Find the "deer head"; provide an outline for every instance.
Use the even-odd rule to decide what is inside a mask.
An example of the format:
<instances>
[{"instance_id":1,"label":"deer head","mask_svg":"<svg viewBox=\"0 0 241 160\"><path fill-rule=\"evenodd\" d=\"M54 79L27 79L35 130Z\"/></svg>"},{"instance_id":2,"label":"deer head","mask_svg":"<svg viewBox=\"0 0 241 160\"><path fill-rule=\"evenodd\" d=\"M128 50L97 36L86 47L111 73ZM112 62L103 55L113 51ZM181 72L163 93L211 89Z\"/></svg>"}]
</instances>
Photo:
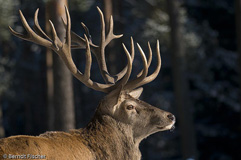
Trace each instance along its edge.
<instances>
[{"instance_id":1,"label":"deer head","mask_svg":"<svg viewBox=\"0 0 241 160\"><path fill-rule=\"evenodd\" d=\"M144 88L140 88L130 91L126 91L122 89L117 89L107 95L101 102L101 104L97 110L97 113L103 115L108 115L112 117L117 121L128 125L132 127L133 131L133 137L136 142L140 142L141 140L154 133L157 132L172 129L175 122L175 117L171 113L164 111L152 106L145 102L138 99L142 92Z\"/></svg>"},{"instance_id":2,"label":"deer head","mask_svg":"<svg viewBox=\"0 0 241 160\"><path fill-rule=\"evenodd\" d=\"M71 31L71 27L70 16L67 7L65 7L67 21L62 20L66 30L66 37L65 41L61 42L56 33L53 23L50 21L53 36L52 39L48 36L45 33L41 28L38 22L38 9L36 10L34 20L34 26L35 32L31 29L20 10L20 15L23 25L27 32L27 35L23 35L14 31L11 27L9 27L11 32L16 36L22 39L36 43L51 49L56 52L66 65L72 74L80 81L88 87L101 92L108 93L101 101L93 118L107 116L117 123L121 123L129 129L135 142L139 144L142 139L156 132L172 129L175 122L175 117L171 113L161 110L142 101L139 98L143 90L142 86L154 80L157 76L161 67L161 60L159 46L159 41L157 41L156 48L157 66L155 70L152 74L148 75L148 69L152 61L152 50L148 41L149 54L148 61L140 45L137 42L137 46L143 62L143 68L136 78L129 80L132 70L132 64L135 52L133 39L131 37L131 54L123 43L124 52L127 58L127 64L122 71L115 75L111 75L108 71L105 59L105 47L114 39L119 38L123 35L115 35L113 32L113 21L112 17L110 18L109 29L106 35L104 16L101 10L97 7L99 14L100 14L101 26L100 44L96 45L91 41L88 29L84 23L81 24L86 32L83 38ZM86 64L84 72L79 71L73 61L71 53L71 48L80 48L85 49L86 60ZM100 70L102 76L106 84L104 84L92 81L90 77L90 73L92 61L92 54L96 57Z\"/></svg>"}]
</instances>

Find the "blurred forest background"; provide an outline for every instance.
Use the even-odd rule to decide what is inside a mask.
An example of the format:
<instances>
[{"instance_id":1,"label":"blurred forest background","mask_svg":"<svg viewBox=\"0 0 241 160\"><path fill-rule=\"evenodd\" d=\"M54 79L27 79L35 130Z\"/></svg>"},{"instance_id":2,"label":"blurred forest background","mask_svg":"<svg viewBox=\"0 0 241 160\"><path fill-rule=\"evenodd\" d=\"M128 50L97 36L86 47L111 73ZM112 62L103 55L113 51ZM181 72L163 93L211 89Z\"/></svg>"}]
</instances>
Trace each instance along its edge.
<instances>
[{"instance_id":1,"label":"blurred forest background","mask_svg":"<svg viewBox=\"0 0 241 160\"><path fill-rule=\"evenodd\" d=\"M59 17L64 16L63 4L68 4L72 23L72 30L82 36L84 32L80 22L85 22L89 29L92 39L97 44L99 40L100 30L99 15L96 8L97 5L103 10L107 20L111 13L114 17L114 32L125 36L111 44L107 50L107 63L112 73L119 72L126 62L121 42L130 45L130 36L134 37L134 41L138 42L147 53L147 40L154 50L156 39L160 40L162 67L160 74L155 81L144 86L144 92L141 98L147 102L162 109L167 110L175 114L177 118L176 128L173 132L168 131L152 135L141 143L141 149L144 160L171 160L190 159L213 160L236 160L241 159L241 139L240 88L241 80L240 76L241 70L241 0L235 0L110 0L0 0L0 136L5 137L18 134L37 135L48 130L65 130L84 127L92 117L99 101L104 95L88 88L72 76L55 54L45 48L35 44L20 40L9 33L8 26L13 27L16 31L24 33L24 29L20 20L18 11L20 8L32 27L35 9L39 8L39 23L49 33L49 26L48 19L52 19L56 27L63 24L59 22ZM79 69L83 71L85 64L84 50L73 50L73 58ZM98 68L94 59L92 70L92 78L98 81L100 76ZM141 61L138 53L134 64L134 76L141 68ZM150 67L150 72L154 70L156 62L154 58L154 64ZM57 31L61 38L61 26ZM60 10L57 15L54 10Z\"/></svg>"}]
</instances>

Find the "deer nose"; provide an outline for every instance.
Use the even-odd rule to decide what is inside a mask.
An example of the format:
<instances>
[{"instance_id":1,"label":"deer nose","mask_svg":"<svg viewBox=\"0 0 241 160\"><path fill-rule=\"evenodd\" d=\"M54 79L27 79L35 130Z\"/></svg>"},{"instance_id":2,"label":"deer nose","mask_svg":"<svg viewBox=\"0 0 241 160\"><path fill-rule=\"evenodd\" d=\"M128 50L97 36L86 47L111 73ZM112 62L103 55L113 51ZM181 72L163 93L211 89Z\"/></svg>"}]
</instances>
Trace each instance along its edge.
<instances>
[{"instance_id":1,"label":"deer nose","mask_svg":"<svg viewBox=\"0 0 241 160\"><path fill-rule=\"evenodd\" d=\"M175 121L175 116L172 114L168 114L167 116L170 120Z\"/></svg>"}]
</instances>

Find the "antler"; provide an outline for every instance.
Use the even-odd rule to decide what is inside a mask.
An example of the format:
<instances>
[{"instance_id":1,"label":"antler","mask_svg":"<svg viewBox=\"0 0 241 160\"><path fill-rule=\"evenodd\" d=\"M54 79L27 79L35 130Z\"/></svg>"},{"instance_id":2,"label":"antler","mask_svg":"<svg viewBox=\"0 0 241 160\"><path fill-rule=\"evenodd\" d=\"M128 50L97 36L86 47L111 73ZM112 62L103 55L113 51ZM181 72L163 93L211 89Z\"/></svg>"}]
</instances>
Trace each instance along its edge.
<instances>
[{"instance_id":1,"label":"antler","mask_svg":"<svg viewBox=\"0 0 241 160\"><path fill-rule=\"evenodd\" d=\"M121 72L114 76L110 75L108 71L105 59L105 47L109 44L111 40L121 37L123 35L113 35L113 20L111 16L110 20L110 24L109 29L107 36L105 36L105 28L104 17L102 12L97 6L101 19L101 36L100 47L92 43L91 38L89 41L88 37L90 37L89 32L87 27L82 23L82 25L88 35L84 35L84 39L73 32L71 32L71 27L70 16L67 8L65 5L65 9L67 20L65 23L66 31L66 37L65 42L61 42L57 35L55 28L52 22L49 20L51 27L53 38L48 37L44 31L41 28L38 22L38 13L39 9L36 10L34 20L34 26L35 32L31 29L21 11L19 11L21 20L23 25L27 32L27 35L23 35L15 31L9 26L10 31L16 36L22 39L36 43L51 49L55 51L60 57L74 76L88 87L98 91L109 92L114 89L121 85L126 90L131 90L154 80L160 71L161 63L159 47L159 41L157 41L157 52L158 64L156 69L154 73L147 77L149 67L152 60L152 53L151 48L148 42L149 52L149 57L147 63L146 57L139 44L137 44L139 50L143 61L144 69L138 74L137 78L133 80L128 82L132 69L132 64L134 57L134 43L131 37L131 55L124 44L122 44L124 50L127 57L127 65ZM72 46L74 48L86 48L86 65L85 69L84 74L79 71L73 61L71 51L71 38L73 42L77 43L78 46ZM93 82L90 78L90 73L92 61L91 50L97 59L100 68L101 74L107 84L102 84L97 82Z\"/></svg>"}]
</instances>

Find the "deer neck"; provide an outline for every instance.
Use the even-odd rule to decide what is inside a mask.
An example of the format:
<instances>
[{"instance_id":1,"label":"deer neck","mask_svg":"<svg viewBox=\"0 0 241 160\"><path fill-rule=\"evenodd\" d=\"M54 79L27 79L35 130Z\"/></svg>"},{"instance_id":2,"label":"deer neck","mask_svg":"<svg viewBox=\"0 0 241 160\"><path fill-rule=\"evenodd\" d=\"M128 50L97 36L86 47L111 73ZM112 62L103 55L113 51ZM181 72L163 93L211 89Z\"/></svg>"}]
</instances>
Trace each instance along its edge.
<instances>
[{"instance_id":1,"label":"deer neck","mask_svg":"<svg viewBox=\"0 0 241 160\"><path fill-rule=\"evenodd\" d=\"M135 143L133 136L132 129L129 125L118 122L110 116L108 115L101 115L97 112L92 120L87 126L82 133L86 133L86 135L88 135L86 140L91 150L95 153L96 159L112 159L121 160L125 159L136 160L140 160L141 158L141 154L139 148L139 143Z\"/></svg>"}]
</instances>

